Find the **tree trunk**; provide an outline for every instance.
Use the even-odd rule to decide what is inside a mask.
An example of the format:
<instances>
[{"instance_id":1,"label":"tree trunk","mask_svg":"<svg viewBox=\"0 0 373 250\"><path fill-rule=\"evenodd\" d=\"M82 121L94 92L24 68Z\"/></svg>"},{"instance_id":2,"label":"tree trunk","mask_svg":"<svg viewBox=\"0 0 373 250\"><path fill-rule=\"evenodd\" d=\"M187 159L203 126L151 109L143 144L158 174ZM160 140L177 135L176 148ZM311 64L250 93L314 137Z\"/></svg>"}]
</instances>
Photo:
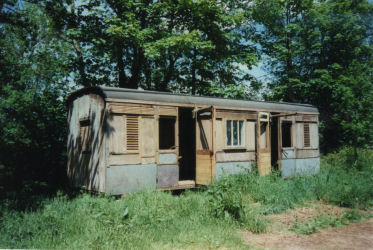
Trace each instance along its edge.
<instances>
[{"instance_id":1,"label":"tree trunk","mask_svg":"<svg viewBox=\"0 0 373 250\"><path fill-rule=\"evenodd\" d=\"M121 49L119 49L117 60L118 76L119 83L119 87L123 88L126 87L127 83L127 79L124 70L123 54L123 50Z\"/></svg>"}]
</instances>

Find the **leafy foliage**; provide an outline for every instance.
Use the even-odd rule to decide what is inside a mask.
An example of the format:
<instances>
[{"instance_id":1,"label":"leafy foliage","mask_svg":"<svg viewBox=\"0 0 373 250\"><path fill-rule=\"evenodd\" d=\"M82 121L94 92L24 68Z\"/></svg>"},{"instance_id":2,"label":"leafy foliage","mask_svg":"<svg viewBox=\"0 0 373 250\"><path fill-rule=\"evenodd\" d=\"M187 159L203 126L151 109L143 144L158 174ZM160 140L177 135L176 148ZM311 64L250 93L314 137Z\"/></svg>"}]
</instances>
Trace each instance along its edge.
<instances>
[{"instance_id":1,"label":"leafy foliage","mask_svg":"<svg viewBox=\"0 0 373 250\"><path fill-rule=\"evenodd\" d=\"M255 2L253 17L257 24L256 39L260 44L262 52L267 56L267 68L274 78L270 85L273 92L267 97L270 99L313 104L319 108L322 125L321 130L323 137L321 145L324 151L328 152L344 144L353 145L355 148L372 144L372 118L373 103L372 94L373 90L372 79L373 48L372 41L372 25L373 5L367 1L277 1L259 1Z\"/></svg>"}]
</instances>

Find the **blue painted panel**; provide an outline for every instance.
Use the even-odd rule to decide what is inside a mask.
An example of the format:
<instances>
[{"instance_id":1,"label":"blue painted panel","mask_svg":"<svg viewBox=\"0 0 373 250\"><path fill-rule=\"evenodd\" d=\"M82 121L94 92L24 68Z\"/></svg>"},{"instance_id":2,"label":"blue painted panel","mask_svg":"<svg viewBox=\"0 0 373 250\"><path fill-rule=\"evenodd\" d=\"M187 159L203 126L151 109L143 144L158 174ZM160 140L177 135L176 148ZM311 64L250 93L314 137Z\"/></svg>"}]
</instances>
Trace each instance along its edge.
<instances>
[{"instance_id":1,"label":"blue painted panel","mask_svg":"<svg viewBox=\"0 0 373 250\"><path fill-rule=\"evenodd\" d=\"M157 170L157 178L158 182L157 183L157 187L169 187L176 186L178 185L179 177L179 166L177 165L158 165Z\"/></svg>"},{"instance_id":2,"label":"blue painted panel","mask_svg":"<svg viewBox=\"0 0 373 250\"><path fill-rule=\"evenodd\" d=\"M303 159L291 159L281 160L281 164L282 177L289 177L297 175L302 175L315 174L319 173L320 169L320 158L307 158Z\"/></svg>"},{"instance_id":3,"label":"blue painted panel","mask_svg":"<svg viewBox=\"0 0 373 250\"><path fill-rule=\"evenodd\" d=\"M294 158L294 150L292 149L287 149L289 150L284 150L282 153L282 159L293 158Z\"/></svg>"},{"instance_id":4,"label":"blue painted panel","mask_svg":"<svg viewBox=\"0 0 373 250\"><path fill-rule=\"evenodd\" d=\"M162 154L159 154L158 157L158 163L165 164L169 164L176 163L177 161L177 157L175 153L166 153Z\"/></svg>"},{"instance_id":5,"label":"blue painted panel","mask_svg":"<svg viewBox=\"0 0 373 250\"><path fill-rule=\"evenodd\" d=\"M282 177L290 177L295 175L295 159L287 159L285 160L281 160L281 167Z\"/></svg>"},{"instance_id":6,"label":"blue painted panel","mask_svg":"<svg viewBox=\"0 0 373 250\"><path fill-rule=\"evenodd\" d=\"M319 173L320 169L320 158L308 158L304 159L296 159L296 169L295 174L307 175L310 174L315 174Z\"/></svg>"},{"instance_id":7,"label":"blue painted panel","mask_svg":"<svg viewBox=\"0 0 373 250\"><path fill-rule=\"evenodd\" d=\"M156 189L156 164L150 164L148 165L130 165L114 166L110 166L107 168L106 179L106 191L107 193L116 195L129 193L146 189Z\"/></svg>"},{"instance_id":8,"label":"blue painted panel","mask_svg":"<svg viewBox=\"0 0 373 250\"><path fill-rule=\"evenodd\" d=\"M217 163L216 164L216 178L217 180L222 177L231 174L235 174L244 173L251 170L253 162L219 162Z\"/></svg>"}]
</instances>

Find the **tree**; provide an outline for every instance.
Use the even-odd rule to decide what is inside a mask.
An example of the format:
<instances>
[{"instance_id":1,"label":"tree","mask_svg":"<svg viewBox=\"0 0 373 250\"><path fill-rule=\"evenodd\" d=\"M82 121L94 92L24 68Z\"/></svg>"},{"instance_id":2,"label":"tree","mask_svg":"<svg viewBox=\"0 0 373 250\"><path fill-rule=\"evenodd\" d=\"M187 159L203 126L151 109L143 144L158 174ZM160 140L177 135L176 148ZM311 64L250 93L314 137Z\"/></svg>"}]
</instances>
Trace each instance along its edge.
<instances>
[{"instance_id":1,"label":"tree","mask_svg":"<svg viewBox=\"0 0 373 250\"><path fill-rule=\"evenodd\" d=\"M74 46L76 55L72 62L78 75L79 82L82 86L101 84L113 85L118 87L153 89L165 91L173 90L179 92L187 92L203 94L208 93L208 88L213 84L223 86L230 84L237 84L244 79L249 79L248 74L240 68L241 63L249 68L256 62L257 58L255 47L246 42L248 33L241 27L248 23L245 17L247 9L231 11L229 9L240 4L227 1L220 2L203 0L193 1L152 1L148 0L104 1L70 1L60 0L46 3L46 8L55 23L55 28L63 33L65 38Z\"/></svg>"},{"instance_id":2,"label":"tree","mask_svg":"<svg viewBox=\"0 0 373 250\"><path fill-rule=\"evenodd\" d=\"M344 144L359 146L372 143L372 112L373 108L372 91L372 23L373 6L366 1L353 2L349 1L257 1L252 16L258 23L256 37L263 51L268 57L268 70L273 76L273 82L270 86L273 92L268 98L273 99L294 102L304 102L313 104L319 108L323 135L322 148L325 152L329 151Z\"/></svg>"},{"instance_id":3,"label":"tree","mask_svg":"<svg viewBox=\"0 0 373 250\"><path fill-rule=\"evenodd\" d=\"M71 49L66 43L55 38L54 32L50 27L51 21L37 5L23 2L23 4L14 7L13 12L7 14L9 21L0 25L0 146L0 185L9 189L23 187L25 183L44 182L56 185L63 183L65 172L65 162L64 158L66 126L66 114L64 102L64 97L67 92L67 80L69 73L67 64Z\"/></svg>"}]
</instances>

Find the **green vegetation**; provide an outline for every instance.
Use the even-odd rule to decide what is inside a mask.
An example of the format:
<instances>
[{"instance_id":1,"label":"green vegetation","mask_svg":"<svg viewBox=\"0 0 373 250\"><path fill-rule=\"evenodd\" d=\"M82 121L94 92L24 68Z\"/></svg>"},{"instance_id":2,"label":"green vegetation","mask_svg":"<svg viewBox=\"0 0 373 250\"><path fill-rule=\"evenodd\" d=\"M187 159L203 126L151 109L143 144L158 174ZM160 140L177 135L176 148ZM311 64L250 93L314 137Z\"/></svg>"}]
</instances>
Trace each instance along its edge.
<instances>
[{"instance_id":1,"label":"green vegetation","mask_svg":"<svg viewBox=\"0 0 373 250\"><path fill-rule=\"evenodd\" d=\"M322 215L318 216L311 221L301 222L296 221L293 227L290 228L290 230L300 234L310 234L318 232L322 229L330 227L340 227L345 225L349 225L352 222L358 222L364 219L372 217L371 215L362 213L357 210L350 210L342 212L341 217L335 216L326 215Z\"/></svg>"},{"instance_id":2,"label":"green vegetation","mask_svg":"<svg viewBox=\"0 0 373 250\"><path fill-rule=\"evenodd\" d=\"M258 233L266 231L269 222L264 215L271 213L277 213L300 206L305 202L319 200L333 204L353 208L371 208L373 204L373 167L369 160L373 154L372 150L360 152L361 168L346 168L346 151L351 149L344 149L339 152L326 156L320 174L313 176L299 176L284 180L275 173L264 177L259 177L254 171L246 174L229 176L220 180L213 186L192 191L190 190L178 195L160 191L146 191L132 194L122 199L106 196L82 194L74 195L70 193L60 192L53 198L31 197L26 196L5 200L1 203L0 248L97 248L189 248L216 248L220 247L235 248L245 248L238 231L247 230ZM298 233L307 234L316 232L322 228L345 225L362 220L368 216L354 209L343 213L340 218L322 215L309 222L298 222L290 229ZM332 159L338 159L337 164L331 165Z\"/></svg>"}]
</instances>

